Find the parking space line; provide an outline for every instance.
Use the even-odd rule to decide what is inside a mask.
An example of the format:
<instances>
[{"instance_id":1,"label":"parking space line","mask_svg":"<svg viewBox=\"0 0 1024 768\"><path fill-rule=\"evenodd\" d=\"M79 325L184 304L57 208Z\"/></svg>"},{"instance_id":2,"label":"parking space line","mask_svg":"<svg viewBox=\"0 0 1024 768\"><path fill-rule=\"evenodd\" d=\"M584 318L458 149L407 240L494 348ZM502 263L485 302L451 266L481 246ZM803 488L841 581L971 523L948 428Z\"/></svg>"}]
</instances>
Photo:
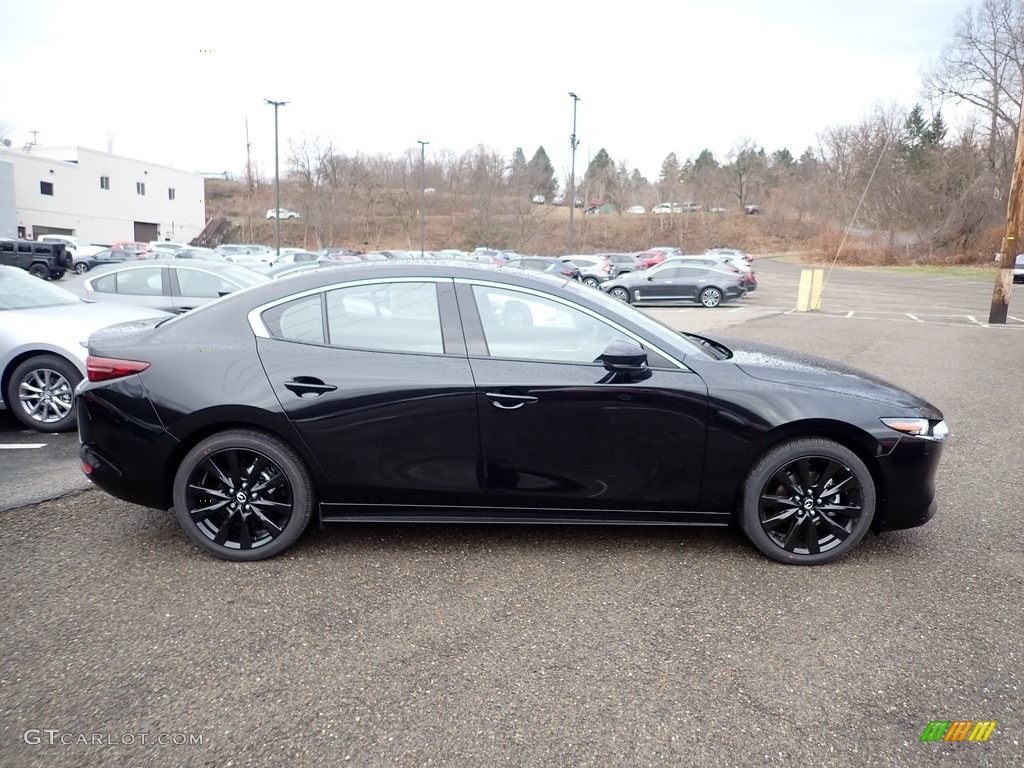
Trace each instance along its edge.
<instances>
[{"instance_id":1,"label":"parking space line","mask_svg":"<svg viewBox=\"0 0 1024 768\"><path fill-rule=\"evenodd\" d=\"M971 315L967 315L966 317L972 322L983 327L987 327L987 324L983 323L982 323L975 318L975 317Z\"/></svg>"},{"instance_id":2,"label":"parking space line","mask_svg":"<svg viewBox=\"0 0 1024 768\"><path fill-rule=\"evenodd\" d=\"M41 448L46 446L46 444L0 444L0 449L36 449Z\"/></svg>"},{"instance_id":3,"label":"parking space line","mask_svg":"<svg viewBox=\"0 0 1024 768\"><path fill-rule=\"evenodd\" d=\"M913 320L923 323L924 321L919 319L919 318L914 315L910 313L906 313L907 316Z\"/></svg>"}]
</instances>

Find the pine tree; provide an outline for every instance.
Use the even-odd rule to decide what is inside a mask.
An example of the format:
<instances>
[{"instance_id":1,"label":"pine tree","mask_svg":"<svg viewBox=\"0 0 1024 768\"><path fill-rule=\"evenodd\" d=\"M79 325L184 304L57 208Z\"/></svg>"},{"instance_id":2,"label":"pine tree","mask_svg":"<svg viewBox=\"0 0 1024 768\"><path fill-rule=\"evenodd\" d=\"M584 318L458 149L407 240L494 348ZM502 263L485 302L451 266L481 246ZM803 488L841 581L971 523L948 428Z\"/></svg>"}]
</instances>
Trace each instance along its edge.
<instances>
[{"instance_id":1,"label":"pine tree","mask_svg":"<svg viewBox=\"0 0 1024 768\"><path fill-rule=\"evenodd\" d=\"M542 195L546 198L551 197L557 191L557 183L555 179L555 171L543 147L540 146L526 166L531 196Z\"/></svg>"}]
</instances>

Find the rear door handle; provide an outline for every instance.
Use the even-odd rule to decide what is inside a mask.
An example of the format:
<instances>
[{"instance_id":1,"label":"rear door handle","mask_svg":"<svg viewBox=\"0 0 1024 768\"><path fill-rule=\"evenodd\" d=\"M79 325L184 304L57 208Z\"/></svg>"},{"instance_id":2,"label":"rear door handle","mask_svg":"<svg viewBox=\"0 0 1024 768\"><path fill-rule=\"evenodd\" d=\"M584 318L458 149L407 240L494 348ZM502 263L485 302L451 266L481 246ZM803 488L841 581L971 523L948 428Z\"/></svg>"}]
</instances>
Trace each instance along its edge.
<instances>
[{"instance_id":1,"label":"rear door handle","mask_svg":"<svg viewBox=\"0 0 1024 768\"><path fill-rule=\"evenodd\" d=\"M328 384L314 377L300 376L289 381L285 382L284 386L291 391L303 397L314 397L337 390L337 386Z\"/></svg>"},{"instance_id":2,"label":"rear door handle","mask_svg":"<svg viewBox=\"0 0 1024 768\"><path fill-rule=\"evenodd\" d=\"M519 395L491 392L486 392L485 395L491 399L492 405L500 409L507 410L517 409L527 404L537 402L538 398L534 396ZM495 401L498 400L508 400L513 402L506 404Z\"/></svg>"}]
</instances>

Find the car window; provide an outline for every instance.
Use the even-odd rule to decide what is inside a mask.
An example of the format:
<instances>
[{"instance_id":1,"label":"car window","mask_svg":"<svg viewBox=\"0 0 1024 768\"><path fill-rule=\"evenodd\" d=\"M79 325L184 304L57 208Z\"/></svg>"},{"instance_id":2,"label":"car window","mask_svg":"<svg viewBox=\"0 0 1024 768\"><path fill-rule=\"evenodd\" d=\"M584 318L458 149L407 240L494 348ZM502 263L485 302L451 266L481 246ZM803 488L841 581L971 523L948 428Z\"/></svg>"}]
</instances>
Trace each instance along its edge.
<instances>
[{"instance_id":1,"label":"car window","mask_svg":"<svg viewBox=\"0 0 1024 768\"><path fill-rule=\"evenodd\" d=\"M474 286L474 294L489 354L498 357L572 363L594 363L613 340L629 338L612 326L579 310L558 302L531 294L489 286Z\"/></svg>"},{"instance_id":2,"label":"car window","mask_svg":"<svg viewBox=\"0 0 1024 768\"><path fill-rule=\"evenodd\" d=\"M159 296L163 293L162 288L161 267L127 270L104 275L92 281L92 290L103 293L114 293L124 295L149 296Z\"/></svg>"},{"instance_id":3,"label":"car window","mask_svg":"<svg viewBox=\"0 0 1024 768\"><path fill-rule=\"evenodd\" d=\"M432 283L379 283L341 288L326 292L328 343L335 346L397 352L442 354L444 350L436 285Z\"/></svg>"},{"instance_id":4,"label":"car window","mask_svg":"<svg viewBox=\"0 0 1024 768\"><path fill-rule=\"evenodd\" d=\"M182 296L201 298L218 298L224 293L229 293L238 289L237 285L218 275L193 269L177 269L178 284Z\"/></svg>"},{"instance_id":5,"label":"car window","mask_svg":"<svg viewBox=\"0 0 1024 768\"><path fill-rule=\"evenodd\" d=\"M272 336L279 339L310 343L325 343L321 294L316 294L272 307L262 314L262 318Z\"/></svg>"}]
</instances>

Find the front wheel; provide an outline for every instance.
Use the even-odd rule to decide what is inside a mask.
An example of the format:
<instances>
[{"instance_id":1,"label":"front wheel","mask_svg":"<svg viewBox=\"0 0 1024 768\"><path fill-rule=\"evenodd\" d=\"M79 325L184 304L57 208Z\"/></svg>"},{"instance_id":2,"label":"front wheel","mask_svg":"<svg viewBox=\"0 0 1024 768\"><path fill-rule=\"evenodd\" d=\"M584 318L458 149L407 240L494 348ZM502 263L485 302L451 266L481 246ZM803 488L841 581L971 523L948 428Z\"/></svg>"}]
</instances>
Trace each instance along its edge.
<instances>
[{"instance_id":1,"label":"front wheel","mask_svg":"<svg viewBox=\"0 0 1024 768\"><path fill-rule=\"evenodd\" d=\"M615 287L609 290L609 295L624 302L629 303L630 299L629 293L627 289L620 287Z\"/></svg>"},{"instance_id":2,"label":"front wheel","mask_svg":"<svg viewBox=\"0 0 1024 768\"><path fill-rule=\"evenodd\" d=\"M90 267L88 263L84 262L80 262L74 265L74 271L80 275L85 274L89 271Z\"/></svg>"},{"instance_id":3,"label":"front wheel","mask_svg":"<svg viewBox=\"0 0 1024 768\"><path fill-rule=\"evenodd\" d=\"M7 388L7 402L16 417L27 427L43 432L66 432L74 430L77 424L74 390L83 377L77 368L66 360L55 355L40 355L23 362L14 369Z\"/></svg>"},{"instance_id":4,"label":"front wheel","mask_svg":"<svg viewBox=\"0 0 1024 768\"><path fill-rule=\"evenodd\" d=\"M772 559L788 564L814 565L832 562L852 550L868 531L875 511L876 491L870 471L853 451L832 440L820 438L804 438L783 443L769 451L756 462L745 482L739 520L745 534L760 551Z\"/></svg>"},{"instance_id":5,"label":"front wheel","mask_svg":"<svg viewBox=\"0 0 1024 768\"><path fill-rule=\"evenodd\" d=\"M183 459L174 479L173 498L176 516L188 536L204 551L226 560L249 561L265 559L283 552L297 539L309 523L314 506L314 496L309 472L295 450L275 437L254 431L233 430L213 435L196 445Z\"/></svg>"},{"instance_id":6,"label":"front wheel","mask_svg":"<svg viewBox=\"0 0 1024 768\"><path fill-rule=\"evenodd\" d=\"M722 301L722 293L716 288L710 287L704 289L700 294L699 298L700 302L704 307L713 308L719 306Z\"/></svg>"},{"instance_id":7,"label":"front wheel","mask_svg":"<svg viewBox=\"0 0 1024 768\"><path fill-rule=\"evenodd\" d=\"M586 285L595 288L599 287L600 283L596 277L587 277L583 278L582 282Z\"/></svg>"}]
</instances>

